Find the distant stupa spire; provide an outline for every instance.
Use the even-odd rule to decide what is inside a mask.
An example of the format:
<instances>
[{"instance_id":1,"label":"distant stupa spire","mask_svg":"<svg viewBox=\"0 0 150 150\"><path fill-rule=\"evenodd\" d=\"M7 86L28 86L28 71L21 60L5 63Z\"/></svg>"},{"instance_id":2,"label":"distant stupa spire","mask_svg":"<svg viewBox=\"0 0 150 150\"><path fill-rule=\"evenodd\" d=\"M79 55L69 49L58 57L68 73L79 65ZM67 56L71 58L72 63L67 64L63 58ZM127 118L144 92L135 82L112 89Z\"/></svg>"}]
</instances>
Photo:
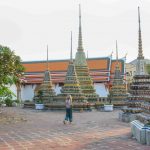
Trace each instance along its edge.
<instances>
[{"instance_id":1,"label":"distant stupa spire","mask_svg":"<svg viewBox=\"0 0 150 150\"><path fill-rule=\"evenodd\" d=\"M141 30L141 26L140 13L140 7L138 7L138 19L139 27L139 31L138 44L138 59L144 59L142 47L142 41Z\"/></svg>"},{"instance_id":2,"label":"distant stupa spire","mask_svg":"<svg viewBox=\"0 0 150 150\"><path fill-rule=\"evenodd\" d=\"M72 30L71 33L71 44L70 57L70 61L73 62L72 51Z\"/></svg>"},{"instance_id":3,"label":"distant stupa spire","mask_svg":"<svg viewBox=\"0 0 150 150\"><path fill-rule=\"evenodd\" d=\"M47 70L49 70L49 66L48 59L48 44L47 46Z\"/></svg>"},{"instance_id":4,"label":"distant stupa spire","mask_svg":"<svg viewBox=\"0 0 150 150\"><path fill-rule=\"evenodd\" d=\"M78 51L83 51L82 40L82 34L81 21L81 7L79 3L79 29L78 42Z\"/></svg>"},{"instance_id":5,"label":"distant stupa spire","mask_svg":"<svg viewBox=\"0 0 150 150\"><path fill-rule=\"evenodd\" d=\"M118 64L118 48L117 39L116 41L116 56L117 66Z\"/></svg>"},{"instance_id":6,"label":"distant stupa spire","mask_svg":"<svg viewBox=\"0 0 150 150\"><path fill-rule=\"evenodd\" d=\"M142 75L146 74L145 69L145 65L143 53L142 47L142 43L141 30L141 26L140 13L140 9L138 6L138 18L139 28L139 32L138 47L138 54L136 66L136 75Z\"/></svg>"},{"instance_id":7,"label":"distant stupa spire","mask_svg":"<svg viewBox=\"0 0 150 150\"><path fill-rule=\"evenodd\" d=\"M88 50L87 52L87 60L88 58Z\"/></svg>"},{"instance_id":8,"label":"distant stupa spire","mask_svg":"<svg viewBox=\"0 0 150 150\"><path fill-rule=\"evenodd\" d=\"M117 79L123 78L121 76L119 64L118 55L118 48L117 39L116 42L116 61L115 70L115 74L114 78Z\"/></svg>"}]
</instances>

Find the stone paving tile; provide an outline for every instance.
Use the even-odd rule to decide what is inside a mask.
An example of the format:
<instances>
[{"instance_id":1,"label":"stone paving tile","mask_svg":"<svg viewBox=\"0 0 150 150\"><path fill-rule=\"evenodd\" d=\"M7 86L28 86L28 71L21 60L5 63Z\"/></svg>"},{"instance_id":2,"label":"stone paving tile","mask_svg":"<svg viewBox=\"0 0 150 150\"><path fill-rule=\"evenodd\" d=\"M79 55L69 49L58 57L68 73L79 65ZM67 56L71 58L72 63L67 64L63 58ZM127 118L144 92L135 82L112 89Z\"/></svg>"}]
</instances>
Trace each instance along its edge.
<instances>
[{"instance_id":1,"label":"stone paving tile","mask_svg":"<svg viewBox=\"0 0 150 150\"><path fill-rule=\"evenodd\" d=\"M26 117L27 121L26 122L22 122L11 124L0 125L0 150L102 150L100 149L107 150L139 150L149 150L150 146L140 145L135 139L131 138L130 129L130 125L126 123L120 122L117 120L119 111L109 112L87 112L79 113L77 112L73 113L74 120L73 124L69 125L69 124L65 125L62 123L65 113L60 111L60 112L47 111L41 112L43 111L37 111L29 109L13 108L6 108L11 112L19 114Z\"/></svg>"}]
</instances>

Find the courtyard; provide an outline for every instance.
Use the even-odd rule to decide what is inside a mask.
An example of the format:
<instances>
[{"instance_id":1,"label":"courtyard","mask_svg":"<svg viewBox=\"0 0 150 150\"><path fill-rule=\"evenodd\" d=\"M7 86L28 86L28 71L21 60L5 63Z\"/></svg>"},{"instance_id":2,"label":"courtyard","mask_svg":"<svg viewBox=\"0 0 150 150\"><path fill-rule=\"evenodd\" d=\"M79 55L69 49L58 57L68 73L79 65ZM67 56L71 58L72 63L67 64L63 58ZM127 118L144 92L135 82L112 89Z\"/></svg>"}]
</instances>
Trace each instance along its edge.
<instances>
[{"instance_id":1,"label":"courtyard","mask_svg":"<svg viewBox=\"0 0 150 150\"><path fill-rule=\"evenodd\" d=\"M130 124L121 122L118 120L118 116L119 110L116 110L112 112L102 112L98 111L86 112L73 112L73 123L64 125L63 120L65 115L65 111L39 111L32 109L23 109L19 107L8 107L3 110L3 113L12 116L13 119L8 118L8 119L4 121L0 121L0 150L102 150L100 149L107 150L149 150L149 146L139 144L135 139L131 137L130 128Z\"/></svg>"}]
</instances>

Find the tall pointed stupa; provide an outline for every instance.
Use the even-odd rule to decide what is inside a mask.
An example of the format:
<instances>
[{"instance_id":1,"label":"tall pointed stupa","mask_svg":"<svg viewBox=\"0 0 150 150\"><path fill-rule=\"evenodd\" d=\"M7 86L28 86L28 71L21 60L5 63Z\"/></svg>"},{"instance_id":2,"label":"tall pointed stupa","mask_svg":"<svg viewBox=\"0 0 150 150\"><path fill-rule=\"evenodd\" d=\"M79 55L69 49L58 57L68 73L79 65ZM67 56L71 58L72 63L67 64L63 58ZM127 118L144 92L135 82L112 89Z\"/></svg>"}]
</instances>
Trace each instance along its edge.
<instances>
[{"instance_id":1,"label":"tall pointed stupa","mask_svg":"<svg viewBox=\"0 0 150 150\"><path fill-rule=\"evenodd\" d=\"M79 33L78 42L78 46L75 58L75 65L78 81L79 79L79 83L82 91L86 97L87 97L88 101L93 101L97 100L98 96L95 91L92 79L91 78L89 73L89 69L87 63L85 53L83 49L82 40L82 36L81 19L81 8L79 4Z\"/></svg>"},{"instance_id":2,"label":"tall pointed stupa","mask_svg":"<svg viewBox=\"0 0 150 150\"><path fill-rule=\"evenodd\" d=\"M145 72L144 63L144 59L142 46L142 42L141 29L141 24L140 13L140 9L138 6L138 21L139 25L138 38L138 54L136 66L136 75L143 75L147 72Z\"/></svg>"},{"instance_id":3,"label":"tall pointed stupa","mask_svg":"<svg viewBox=\"0 0 150 150\"><path fill-rule=\"evenodd\" d=\"M47 56L46 71L44 73L44 77L43 82L39 87L35 89L35 93L34 98L35 101L39 99L39 97L43 98L42 99L44 103L47 103L52 102L55 96L55 94L52 84L51 77L49 69L48 56L48 44L47 47ZM40 97L39 94L40 92L41 94L41 95Z\"/></svg>"},{"instance_id":4,"label":"tall pointed stupa","mask_svg":"<svg viewBox=\"0 0 150 150\"><path fill-rule=\"evenodd\" d=\"M127 99L127 108L124 108L123 111L125 113L129 115L127 116L131 116L133 117L128 117L128 121L133 121L131 120L136 119L137 115L143 111L142 107L146 107L144 103L144 101L147 101L149 106L147 108L149 107L150 109L150 103L149 105L150 99L150 75L147 74L145 70L144 63L144 59L142 47L141 27L140 14L140 9L138 6L138 21L139 27L138 36L138 55L136 65L136 73L133 78L133 81L130 86L129 91L130 94ZM150 110L148 110L149 112L150 114Z\"/></svg>"},{"instance_id":5,"label":"tall pointed stupa","mask_svg":"<svg viewBox=\"0 0 150 150\"><path fill-rule=\"evenodd\" d=\"M123 76L122 78L119 65L118 56L118 51L117 40L116 42L116 60L117 62L115 68L115 72L113 81L112 86L110 90L110 97L112 101L113 102L117 102L115 101L119 102L122 102L127 97L125 85L123 82Z\"/></svg>"},{"instance_id":6,"label":"tall pointed stupa","mask_svg":"<svg viewBox=\"0 0 150 150\"><path fill-rule=\"evenodd\" d=\"M64 96L65 96L64 98L66 99L67 94L68 96L68 94L72 96L74 104L77 102L84 102L82 101L86 99L82 92L77 76L74 63L73 61L72 52L72 31L71 33L71 44L70 59L67 71L66 78L64 84L64 85L61 90L61 93L63 93L59 95Z\"/></svg>"},{"instance_id":7,"label":"tall pointed stupa","mask_svg":"<svg viewBox=\"0 0 150 150\"><path fill-rule=\"evenodd\" d=\"M139 45L137 61L136 68L136 74L134 77L133 83L132 83L130 92L133 96L131 97L135 97L130 102L129 107L133 106L135 107L138 102L138 106L140 110L141 108L141 113L137 113L134 121L131 122L131 130L132 134L137 140L139 143L150 145L150 105L150 75L147 74L144 67L144 59L142 47L141 29L140 22L140 10L138 6L138 11L139 29ZM134 110L137 110L137 108L135 109L134 107L133 111L134 113Z\"/></svg>"}]
</instances>

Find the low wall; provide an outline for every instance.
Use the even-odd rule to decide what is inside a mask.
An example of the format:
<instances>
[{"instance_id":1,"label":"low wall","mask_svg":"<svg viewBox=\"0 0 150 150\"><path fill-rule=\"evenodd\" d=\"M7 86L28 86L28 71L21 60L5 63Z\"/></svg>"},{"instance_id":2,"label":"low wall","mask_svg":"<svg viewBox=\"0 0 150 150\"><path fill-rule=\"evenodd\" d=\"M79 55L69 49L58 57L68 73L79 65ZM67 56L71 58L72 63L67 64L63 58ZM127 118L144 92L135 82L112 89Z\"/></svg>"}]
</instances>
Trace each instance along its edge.
<instances>
[{"instance_id":1,"label":"low wall","mask_svg":"<svg viewBox=\"0 0 150 150\"><path fill-rule=\"evenodd\" d=\"M131 122L131 132L132 134L136 139L139 143L144 144L150 145L150 127L146 126L142 123L137 120L135 120Z\"/></svg>"}]
</instances>

